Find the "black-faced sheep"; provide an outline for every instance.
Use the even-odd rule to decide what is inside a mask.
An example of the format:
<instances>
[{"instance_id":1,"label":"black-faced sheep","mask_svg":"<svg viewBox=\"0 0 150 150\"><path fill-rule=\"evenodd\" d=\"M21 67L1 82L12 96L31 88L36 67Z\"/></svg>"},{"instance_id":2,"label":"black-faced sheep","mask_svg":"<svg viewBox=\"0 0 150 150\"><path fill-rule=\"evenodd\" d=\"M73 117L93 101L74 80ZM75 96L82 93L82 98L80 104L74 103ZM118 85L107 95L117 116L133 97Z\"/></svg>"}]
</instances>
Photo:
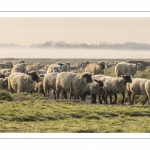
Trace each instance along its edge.
<instances>
[{"instance_id":1,"label":"black-faced sheep","mask_svg":"<svg viewBox=\"0 0 150 150\"><path fill-rule=\"evenodd\" d=\"M62 90L62 94L63 93L65 98L67 98L67 93L70 93L70 98L71 100L71 95L74 94L74 99L78 99L80 97L81 99L81 94L85 91L87 84L92 82L91 75L90 73L86 72L85 72L81 74L69 72L62 72L57 75L56 82L56 87L57 99L59 99L59 94Z\"/></svg>"},{"instance_id":2,"label":"black-faced sheep","mask_svg":"<svg viewBox=\"0 0 150 150\"><path fill-rule=\"evenodd\" d=\"M24 73L16 72L17 73L12 73L8 78L8 87L9 91L13 92L11 93L16 92L18 93L23 92L32 93L35 83L33 82L38 81L38 77L37 72L33 71L29 72L28 74Z\"/></svg>"}]
</instances>

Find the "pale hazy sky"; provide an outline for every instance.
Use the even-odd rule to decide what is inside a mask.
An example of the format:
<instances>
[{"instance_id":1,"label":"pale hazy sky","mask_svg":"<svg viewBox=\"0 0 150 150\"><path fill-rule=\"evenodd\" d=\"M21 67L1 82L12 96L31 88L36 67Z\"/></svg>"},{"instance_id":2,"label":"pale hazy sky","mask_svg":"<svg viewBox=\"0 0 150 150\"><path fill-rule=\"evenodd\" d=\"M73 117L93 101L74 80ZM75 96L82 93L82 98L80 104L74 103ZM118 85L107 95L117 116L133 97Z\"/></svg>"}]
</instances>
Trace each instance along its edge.
<instances>
[{"instance_id":1,"label":"pale hazy sky","mask_svg":"<svg viewBox=\"0 0 150 150\"><path fill-rule=\"evenodd\" d=\"M41 44L51 40L55 42L61 41L65 41L67 43L82 43L84 42L88 44L96 43L97 44L100 42L118 43L133 42L146 43L150 44L150 18L112 18L84 18L58 18L54 17L48 18L39 18L41 17L35 18L16 18L10 17L12 18L0 18L0 44L8 44L12 43L16 44L25 45L36 44L34 43Z\"/></svg>"}]
</instances>

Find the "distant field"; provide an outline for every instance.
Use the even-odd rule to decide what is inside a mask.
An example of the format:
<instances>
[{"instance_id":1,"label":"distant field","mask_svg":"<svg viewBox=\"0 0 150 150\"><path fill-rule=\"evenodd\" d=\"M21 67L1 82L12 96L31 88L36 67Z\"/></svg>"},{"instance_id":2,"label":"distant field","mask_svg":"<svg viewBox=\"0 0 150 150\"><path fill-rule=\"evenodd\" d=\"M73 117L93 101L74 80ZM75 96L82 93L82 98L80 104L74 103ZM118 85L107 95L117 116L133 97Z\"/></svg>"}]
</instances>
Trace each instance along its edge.
<instances>
[{"instance_id":1,"label":"distant field","mask_svg":"<svg viewBox=\"0 0 150 150\"><path fill-rule=\"evenodd\" d=\"M88 63L94 63L100 61L105 61L109 63L112 63L118 61L123 61L132 60L130 59L122 59L124 58L116 59L97 59L93 58L93 59L91 58L87 59L79 58L81 59L77 58L73 58L75 59L71 58L66 59L64 58L65 59L61 58L56 58L58 59L54 58L48 58L50 59L46 58L0 58L0 62L3 61L14 61L20 59L21 59L28 63L32 63L37 62L45 64L45 65L50 64L57 62L62 62L62 63L66 62L70 62L71 65L75 65L75 63L79 61L85 61L83 62L88 61L90 62ZM150 61L150 59L142 59L140 60Z\"/></svg>"}]
</instances>

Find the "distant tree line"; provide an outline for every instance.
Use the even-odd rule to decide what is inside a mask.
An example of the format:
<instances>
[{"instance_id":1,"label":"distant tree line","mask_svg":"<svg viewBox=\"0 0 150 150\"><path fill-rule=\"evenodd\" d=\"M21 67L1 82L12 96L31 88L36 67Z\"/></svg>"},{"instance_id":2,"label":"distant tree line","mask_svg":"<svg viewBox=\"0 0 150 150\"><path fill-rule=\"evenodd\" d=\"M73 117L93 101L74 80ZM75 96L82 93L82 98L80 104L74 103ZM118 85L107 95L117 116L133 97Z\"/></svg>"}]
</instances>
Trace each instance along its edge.
<instances>
[{"instance_id":1,"label":"distant tree line","mask_svg":"<svg viewBox=\"0 0 150 150\"><path fill-rule=\"evenodd\" d=\"M118 43L114 44L105 42L101 42L97 44L93 44L79 43L67 43L63 41L56 42L52 41L48 41L50 42L46 42L42 44L34 44L27 46L18 45L14 44L0 44L0 47L16 47L21 48L22 46L22 48L26 47L31 48L75 48L92 49L129 49L142 50L142 49L146 50L150 49L150 45L145 43L125 42L127 43L119 44Z\"/></svg>"}]
</instances>

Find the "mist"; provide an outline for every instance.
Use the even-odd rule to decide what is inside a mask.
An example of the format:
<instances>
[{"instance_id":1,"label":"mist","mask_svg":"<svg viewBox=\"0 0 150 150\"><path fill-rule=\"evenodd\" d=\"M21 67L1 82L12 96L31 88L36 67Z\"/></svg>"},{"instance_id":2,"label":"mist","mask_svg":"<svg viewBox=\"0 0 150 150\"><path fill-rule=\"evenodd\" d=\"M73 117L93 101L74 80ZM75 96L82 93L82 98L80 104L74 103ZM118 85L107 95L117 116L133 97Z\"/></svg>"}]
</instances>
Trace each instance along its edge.
<instances>
[{"instance_id":1,"label":"mist","mask_svg":"<svg viewBox=\"0 0 150 150\"><path fill-rule=\"evenodd\" d=\"M104 58L108 59L115 58L141 58L139 59L146 58L150 58L150 51L148 50L121 50L99 49L92 49L88 50L84 49L41 49L35 48L37 49L31 48L1 48L0 50L1 56L0 54L0 58Z\"/></svg>"}]
</instances>

